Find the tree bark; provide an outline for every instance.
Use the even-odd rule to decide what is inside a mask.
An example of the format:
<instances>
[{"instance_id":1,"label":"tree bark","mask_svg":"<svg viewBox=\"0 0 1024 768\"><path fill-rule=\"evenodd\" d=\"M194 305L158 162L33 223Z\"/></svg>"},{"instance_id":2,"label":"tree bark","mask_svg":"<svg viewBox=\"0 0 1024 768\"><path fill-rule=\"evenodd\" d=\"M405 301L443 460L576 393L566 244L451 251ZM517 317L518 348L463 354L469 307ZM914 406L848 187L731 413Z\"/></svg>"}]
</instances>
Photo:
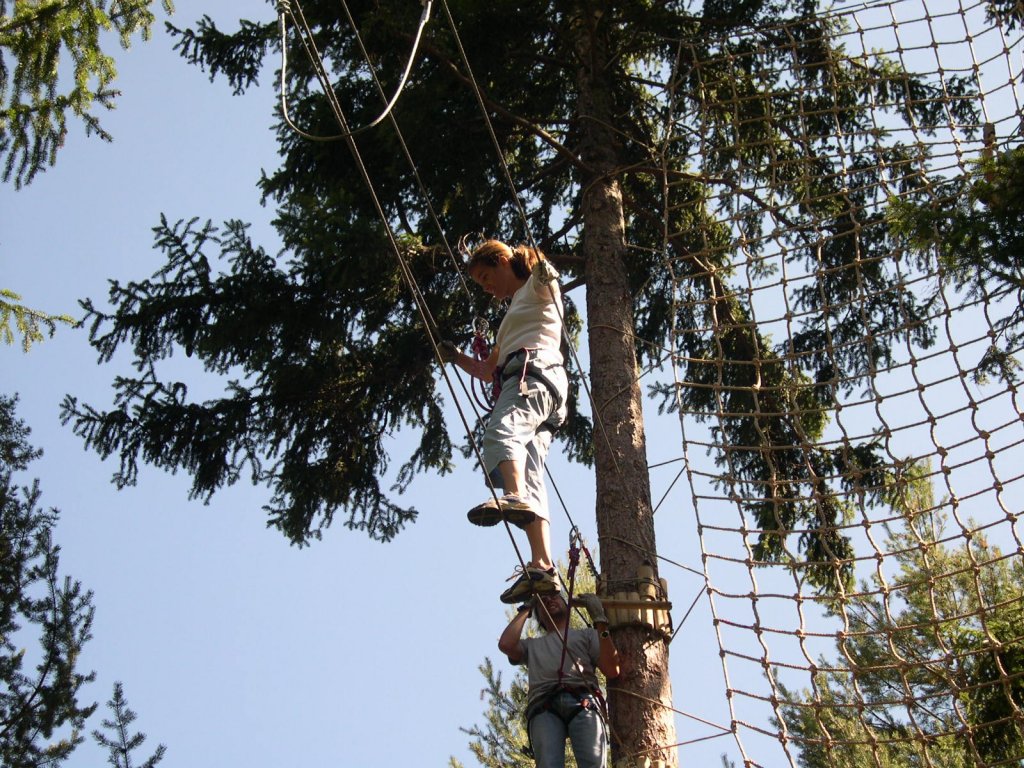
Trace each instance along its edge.
<instances>
[{"instance_id":1,"label":"tree bark","mask_svg":"<svg viewBox=\"0 0 1024 768\"><path fill-rule=\"evenodd\" d=\"M576 2L570 26L577 68L578 106L582 130L580 153L590 173L583 179L582 210L591 383L594 405L595 432L596 508L602 577L609 591L636 591L637 569L646 562L656 569L656 547L641 399L634 344L633 299L625 266L626 244L623 199L618 176L620 145L612 127L616 121L610 77L609 25L602 10L606 3ZM609 685L610 730L613 767L644 766L647 759L677 766L674 746L676 742L667 642L645 626L622 626L612 630L622 661L622 674Z\"/></svg>"}]
</instances>

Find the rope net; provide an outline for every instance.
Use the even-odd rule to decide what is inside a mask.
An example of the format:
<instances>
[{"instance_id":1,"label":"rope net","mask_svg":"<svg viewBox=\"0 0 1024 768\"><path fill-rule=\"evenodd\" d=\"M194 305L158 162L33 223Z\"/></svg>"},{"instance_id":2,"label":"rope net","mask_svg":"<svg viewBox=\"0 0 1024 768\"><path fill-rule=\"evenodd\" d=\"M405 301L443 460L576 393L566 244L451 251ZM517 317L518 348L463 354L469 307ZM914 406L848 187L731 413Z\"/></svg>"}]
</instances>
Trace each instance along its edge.
<instances>
[{"instance_id":1,"label":"rope net","mask_svg":"<svg viewBox=\"0 0 1024 768\"><path fill-rule=\"evenodd\" d=\"M657 519L695 515L707 595L724 673L730 730L747 765L882 766L1019 765L1024 757L1024 553L1019 522L1024 456L1015 357L1022 345L1023 224L1020 6L900 0L839 8L823 18L713 41L677 39L675 68L649 73L664 131L659 148L664 279L670 281L674 326L666 369L644 373L646 382L679 417L688 499L666 495ZM686 719L680 737L699 741L714 717ZM679 146L690 147L689 167L679 171ZM713 217L694 216L696 198ZM681 701L693 699L680 679Z\"/></svg>"}]
</instances>

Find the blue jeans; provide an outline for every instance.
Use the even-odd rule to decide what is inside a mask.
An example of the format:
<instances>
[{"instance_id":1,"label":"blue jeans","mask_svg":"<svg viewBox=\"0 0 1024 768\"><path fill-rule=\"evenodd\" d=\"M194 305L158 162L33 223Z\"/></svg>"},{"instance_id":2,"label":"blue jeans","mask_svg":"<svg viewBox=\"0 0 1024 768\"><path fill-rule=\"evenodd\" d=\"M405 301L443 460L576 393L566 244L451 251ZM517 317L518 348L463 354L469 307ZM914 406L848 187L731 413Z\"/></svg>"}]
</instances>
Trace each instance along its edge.
<instances>
[{"instance_id":1,"label":"blue jeans","mask_svg":"<svg viewBox=\"0 0 1024 768\"><path fill-rule=\"evenodd\" d=\"M606 744L604 723L594 701L590 700L589 707L578 712L566 725L562 717L567 718L579 708L577 696L563 691L549 700L549 709L540 712L532 717L529 724L529 735L537 768L564 768L565 759L566 739L570 740L578 768L604 768Z\"/></svg>"}]
</instances>

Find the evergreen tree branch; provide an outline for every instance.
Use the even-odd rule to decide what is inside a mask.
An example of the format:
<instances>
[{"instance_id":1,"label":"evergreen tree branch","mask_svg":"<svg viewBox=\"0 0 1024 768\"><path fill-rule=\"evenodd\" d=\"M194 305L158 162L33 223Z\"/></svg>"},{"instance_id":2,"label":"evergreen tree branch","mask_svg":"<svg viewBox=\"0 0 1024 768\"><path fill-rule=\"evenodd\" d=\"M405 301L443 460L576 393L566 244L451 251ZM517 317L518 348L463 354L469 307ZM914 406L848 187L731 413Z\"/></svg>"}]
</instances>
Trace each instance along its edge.
<instances>
[{"instance_id":1,"label":"evergreen tree branch","mask_svg":"<svg viewBox=\"0 0 1024 768\"><path fill-rule=\"evenodd\" d=\"M7 289L0 288L0 338L8 345L14 344L15 334L10 325L13 319L17 332L22 336L22 347L25 352L29 351L31 344L45 340L42 328L46 328L50 337L54 336L58 322L77 328L78 322L68 315L52 315L26 307L20 303L21 296Z\"/></svg>"}]
</instances>

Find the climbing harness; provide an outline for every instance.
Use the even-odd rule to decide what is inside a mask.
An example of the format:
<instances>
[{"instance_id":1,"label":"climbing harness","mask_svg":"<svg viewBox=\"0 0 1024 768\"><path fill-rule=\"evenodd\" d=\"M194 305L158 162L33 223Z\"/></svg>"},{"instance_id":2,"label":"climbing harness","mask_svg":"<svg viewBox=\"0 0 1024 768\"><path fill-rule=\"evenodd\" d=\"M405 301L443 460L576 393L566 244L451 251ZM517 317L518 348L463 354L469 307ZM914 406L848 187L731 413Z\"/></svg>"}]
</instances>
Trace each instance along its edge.
<instances>
[{"instance_id":1,"label":"climbing harness","mask_svg":"<svg viewBox=\"0 0 1024 768\"><path fill-rule=\"evenodd\" d=\"M586 686L567 686L563 685L553 689L545 695L543 699L527 708L526 716L527 730L534 717L544 712L550 711L560 718L566 726L578 715L584 711L592 710L603 719L605 718L603 698ZM576 698L576 704L568 715L555 710L552 705L553 700L564 692Z\"/></svg>"},{"instance_id":2,"label":"climbing harness","mask_svg":"<svg viewBox=\"0 0 1024 768\"><path fill-rule=\"evenodd\" d=\"M560 718L567 729L574 718L583 711L592 709L598 712L602 719L606 724L606 719L594 705L587 690L582 691L577 701L577 705L567 717L561 712L554 710L550 705L555 696L565 692L572 692L567 689L555 689L542 700L529 709L526 719L526 730L527 742L519 748L521 753L534 760L536 756L533 747L531 727L533 718L546 710Z\"/></svg>"},{"instance_id":3,"label":"climbing harness","mask_svg":"<svg viewBox=\"0 0 1024 768\"><path fill-rule=\"evenodd\" d=\"M607 713L602 699L588 688L583 686L575 687L562 686L551 691L540 701L528 708L526 718L527 744L521 748L522 753L532 758L535 757L532 740L531 725L533 718L545 712L550 712L559 718L567 729L572 721L580 714L586 711L591 711L595 712L607 728ZM576 698L576 703L568 713L552 706L554 699L565 692Z\"/></svg>"},{"instance_id":4,"label":"climbing harness","mask_svg":"<svg viewBox=\"0 0 1024 768\"><path fill-rule=\"evenodd\" d=\"M554 400L556 411L561 408L563 399L562 395L553 381L547 376L546 372L560 364L541 366L536 361L536 354L537 350L525 348L513 352L506 356L504 362L495 370L495 399L499 395L505 383L514 377L518 377L519 394L525 395L529 393L528 379L532 379L541 384L550 392ZM522 367L509 373L504 373L509 366L522 357Z\"/></svg>"}]
</instances>

